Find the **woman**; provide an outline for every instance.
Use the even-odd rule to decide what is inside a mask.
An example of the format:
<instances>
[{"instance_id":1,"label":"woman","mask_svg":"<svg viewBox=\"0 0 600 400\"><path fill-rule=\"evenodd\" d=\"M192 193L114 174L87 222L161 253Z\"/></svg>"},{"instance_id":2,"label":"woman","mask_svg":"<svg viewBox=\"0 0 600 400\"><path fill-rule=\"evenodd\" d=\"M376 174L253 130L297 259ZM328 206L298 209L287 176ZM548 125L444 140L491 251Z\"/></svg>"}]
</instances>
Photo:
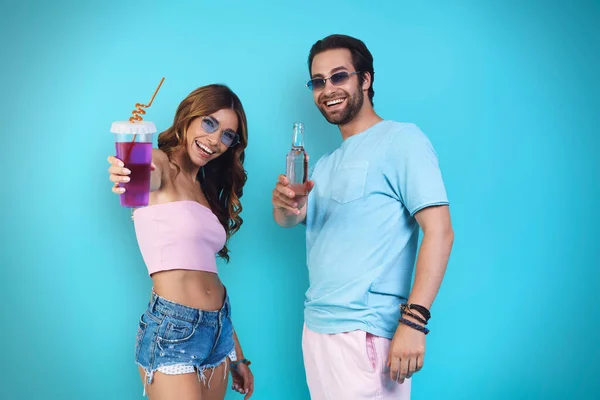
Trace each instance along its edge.
<instances>
[{"instance_id":1,"label":"woman","mask_svg":"<svg viewBox=\"0 0 600 400\"><path fill-rule=\"evenodd\" d=\"M253 378L232 325L229 298L217 274L216 254L229 261L227 241L242 225L240 197L247 177L243 167L244 150L247 145L247 121L240 99L227 87L222 85L208 85L197 89L187 96L178 107L172 126L158 136L158 149L153 149L149 206L134 210L133 217L139 246L153 283L151 298L146 310L140 318L135 351L135 357L144 386L144 392L151 399L205 400L224 399L228 370L232 371L233 389L246 394L245 400L253 393ZM114 182L113 193L122 194L126 189L119 184L128 182L130 172L119 159L109 156L110 180Z\"/></svg>"}]
</instances>

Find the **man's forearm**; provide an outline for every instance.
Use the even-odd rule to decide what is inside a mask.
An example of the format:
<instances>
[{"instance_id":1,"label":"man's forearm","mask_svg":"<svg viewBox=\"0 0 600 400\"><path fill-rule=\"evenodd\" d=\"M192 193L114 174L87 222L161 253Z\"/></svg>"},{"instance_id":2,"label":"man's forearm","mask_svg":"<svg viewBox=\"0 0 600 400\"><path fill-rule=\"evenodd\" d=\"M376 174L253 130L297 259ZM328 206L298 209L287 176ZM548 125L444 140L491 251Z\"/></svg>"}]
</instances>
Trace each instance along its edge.
<instances>
[{"instance_id":1,"label":"man's forearm","mask_svg":"<svg viewBox=\"0 0 600 400\"><path fill-rule=\"evenodd\" d=\"M454 236L451 228L444 230L425 232L420 247L417 260L415 277L413 287L408 300L408 303L420 305L430 309L439 290L444 276L453 242Z\"/></svg>"}]
</instances>

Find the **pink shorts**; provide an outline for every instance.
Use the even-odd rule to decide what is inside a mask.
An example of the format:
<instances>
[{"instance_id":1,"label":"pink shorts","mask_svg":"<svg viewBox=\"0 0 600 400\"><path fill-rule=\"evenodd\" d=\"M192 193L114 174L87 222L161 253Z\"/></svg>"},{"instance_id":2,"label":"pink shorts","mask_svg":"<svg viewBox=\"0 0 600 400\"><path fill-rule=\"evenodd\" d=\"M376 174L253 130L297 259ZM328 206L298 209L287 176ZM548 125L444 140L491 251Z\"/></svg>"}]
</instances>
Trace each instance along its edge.
<instances>
[{"instance_id":1,"label":"pink shorts","mask_svg":"<svg viewBox=\"0 0 600 400\"><path fill-rule=\"evenodd\" d=\"M389 339L372 335L363 331L355 331L338 334L321 334L313 332L304 326L302 340L303 353L307 382L312 400L410 400L411 379L406 380L402 385L390 380L389 369L386 365L390 343Z\"/></svg>"}]
</instances>

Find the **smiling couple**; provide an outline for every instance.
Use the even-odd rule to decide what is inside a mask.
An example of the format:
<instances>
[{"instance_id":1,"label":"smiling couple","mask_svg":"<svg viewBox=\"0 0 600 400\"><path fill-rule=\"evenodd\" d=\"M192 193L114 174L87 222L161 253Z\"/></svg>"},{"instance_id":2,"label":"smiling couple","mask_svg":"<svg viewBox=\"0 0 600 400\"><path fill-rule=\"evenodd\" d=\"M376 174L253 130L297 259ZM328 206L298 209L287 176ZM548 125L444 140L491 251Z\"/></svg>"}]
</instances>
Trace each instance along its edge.
<instances>
[{"instance_id":1,"label":"smiling couple","mask_svg":"<svg viewBox=\"0 0 600 400\"><path fill-rule=\"evenodd\" d=\"M343 140L340 147L318 159L306 184L307 195L294 195L284 174L279 176L272 194L273 218L281 227L305 226L309 287L306 293L302 346L307 382L312 400L410 399L412 375L423 367L430 309L443 279L454 238L448 200L436 153L430 141L415 124L383 119L374 111L374 72L372 55L363 42L347 35L331 35L313 44L308 59L310 78L306 86L312 91L314 102L328 122L338 126ZM172 126L158 136L158 148L152 152L150 205L134 211L134 221L139 247L154 285L150 300L139 321L134 359L150 400L183 399L222 400L225 396L228 373L232 375L233 389L249 398L254 390L254 379L233 326L232 310L227 291L217 275L216 256L229 260L227 241L242 226L240 197L247 177L243 165L248 136L246 117L241 101L227 86L215 84L197 88L179 104ZM115 194L123 194L131 172L122 160L109 156L109 172ZM418 240L420 230L424 233L419 247Z\"/></svg>"}]
</instances>

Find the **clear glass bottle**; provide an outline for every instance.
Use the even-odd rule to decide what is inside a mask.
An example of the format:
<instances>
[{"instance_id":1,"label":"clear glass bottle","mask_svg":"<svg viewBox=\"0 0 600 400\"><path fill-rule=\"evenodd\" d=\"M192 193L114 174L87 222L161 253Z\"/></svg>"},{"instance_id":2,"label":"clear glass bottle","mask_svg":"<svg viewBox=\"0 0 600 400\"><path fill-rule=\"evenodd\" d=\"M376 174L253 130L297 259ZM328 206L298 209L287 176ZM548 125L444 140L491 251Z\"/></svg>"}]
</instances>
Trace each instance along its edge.
<instances>
[{"instance_id":1,"label":"clear glass bottle","mask_svg":"<svg viewBox=\"0 0 600 400\"><path fill-rule=\"evenodd\" d=\"M290 182L290 188L298 195L305 195L306 193L305 183L308 178L308 158L304 148L304 127L303 123L297 122L293 124L292 146L286 157L286 176Z\"/></svg>"}]
</instances>

